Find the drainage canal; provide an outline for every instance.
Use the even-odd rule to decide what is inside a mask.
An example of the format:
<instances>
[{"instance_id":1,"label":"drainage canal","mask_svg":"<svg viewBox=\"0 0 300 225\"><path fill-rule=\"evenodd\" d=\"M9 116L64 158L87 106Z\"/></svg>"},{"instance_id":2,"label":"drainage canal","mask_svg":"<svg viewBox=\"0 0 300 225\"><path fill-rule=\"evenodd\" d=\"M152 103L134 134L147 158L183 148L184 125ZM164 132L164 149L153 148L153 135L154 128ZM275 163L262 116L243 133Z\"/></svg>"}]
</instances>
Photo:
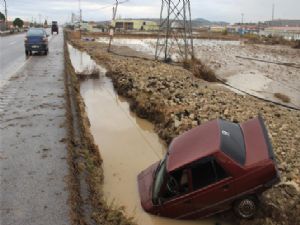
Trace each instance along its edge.
<instances>
[{"instance_id":1,"label":"drainage canal","mask_svg":"<svg viewBox=\"0 0 300 225\"><path fill-rule=\"evenodd\" d=\"M105 197L108 203L112 203L118 206L124 206L126 214L135 218L138 224L147 225L212 225L216 223L214 219L195 221L182 221L162 218L150 215L144 212L140 205L137 182L137 175L149 166L163 157L166 151L166 147L154 131L153 125L146 120L138 118L135 114L130 111L129 104L125 99L117 95L109 78L105 76L104 70L102 67L99 79L87 80L81 82L81 94L85 102L87 114L91 123L91 129L97 145L99 146L103 160L104 178L104 184L103 189ZM91 66L95 63L86 53L78 51L69 45L69 49L71 60L76 70L79 71L87 66Z\"/></svg>"}]
</instances>

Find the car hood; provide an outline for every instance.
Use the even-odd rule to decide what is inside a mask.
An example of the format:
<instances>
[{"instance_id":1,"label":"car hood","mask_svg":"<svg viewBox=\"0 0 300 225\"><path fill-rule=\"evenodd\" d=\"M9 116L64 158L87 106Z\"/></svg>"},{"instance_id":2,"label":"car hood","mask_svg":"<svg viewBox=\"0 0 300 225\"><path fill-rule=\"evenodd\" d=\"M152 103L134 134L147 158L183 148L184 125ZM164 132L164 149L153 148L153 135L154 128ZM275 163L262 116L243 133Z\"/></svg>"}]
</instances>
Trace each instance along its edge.
<instances>
[{"instance_id":1,"label":"car hood","mask_svg":"<svg viewBox=\"0 0 300 225\"><path fill-rule=\"evenodd\" d=\"M159 164L159 162L157 162L155 163L143 171L138 175L138 181L139 193L141 201L142 208L147 212L153 213L152 191L152 190L154 175L155 171Z\"/></svg>"}]
</instances>

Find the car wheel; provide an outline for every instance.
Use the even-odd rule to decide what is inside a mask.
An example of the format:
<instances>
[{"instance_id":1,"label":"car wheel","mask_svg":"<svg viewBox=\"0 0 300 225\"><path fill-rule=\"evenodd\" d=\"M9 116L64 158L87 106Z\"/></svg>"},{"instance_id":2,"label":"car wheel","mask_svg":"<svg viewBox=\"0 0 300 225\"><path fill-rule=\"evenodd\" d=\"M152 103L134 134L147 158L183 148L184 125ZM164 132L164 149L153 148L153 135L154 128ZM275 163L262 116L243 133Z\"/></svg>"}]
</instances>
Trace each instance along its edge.
<instances>
[{"instance_id":1,"label":"car wheel","mask_svg":"<svg viewBox=\"0 0 300 225\"><path fill-rule=\"evenodd\" d=\"M45 50L45 55L48 55L48 50Z\"/></svg>"},{"instance_id":2,"label":"car wheel","mask_svg":"<svg viewBox=\"0 0 300 225\"><path fill-rule=\"evenodd\" d=\"M253 196L246 196L241 199L237 200L234 204L234 211L238 217L245 219L249 219L254 217L257 211L258 206L258 202L259 202L257 198Z\"/></svg>"}]
</instances>

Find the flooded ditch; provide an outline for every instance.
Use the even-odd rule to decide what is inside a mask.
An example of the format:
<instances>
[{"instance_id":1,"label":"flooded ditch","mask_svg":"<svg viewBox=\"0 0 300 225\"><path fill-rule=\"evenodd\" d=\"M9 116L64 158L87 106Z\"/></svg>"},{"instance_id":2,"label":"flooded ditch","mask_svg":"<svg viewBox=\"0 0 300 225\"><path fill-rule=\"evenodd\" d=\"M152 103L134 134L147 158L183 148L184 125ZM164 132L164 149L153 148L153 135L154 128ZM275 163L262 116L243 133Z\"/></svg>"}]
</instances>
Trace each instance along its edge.
<instances>
[{"instance_id":1,"label":"flooded ditch","mask_svg":"<svg viewBox=\"0 0 300 225\"><path fill-rule=\"evenodd\" d=\"M117 94L114 89L110 78L105 76L105 69L99 66L101 71L99 79L87 80L81 82L80 91L85 103L87 112L91 125L91 130L97 145L99 146L103 160L104 178L103 190L106 201L110 204L117 206L123 206L126 215L134 217L137 224L148 225L209 225L216 224L216 218L197 221L182 221L163 218L153 216L144 212L140 205L140 201L137 182L137 175L146 168L163 157L166 151L166 147L163 141L157 136L151 123L143 119L138 118L135 114L130 111L130 106L127 100ZM68 45L69 50L72 63L77 71L83 70L86 66L93 66L95 63L88 54L79 51Z\"/></svg>"}]
</instances>

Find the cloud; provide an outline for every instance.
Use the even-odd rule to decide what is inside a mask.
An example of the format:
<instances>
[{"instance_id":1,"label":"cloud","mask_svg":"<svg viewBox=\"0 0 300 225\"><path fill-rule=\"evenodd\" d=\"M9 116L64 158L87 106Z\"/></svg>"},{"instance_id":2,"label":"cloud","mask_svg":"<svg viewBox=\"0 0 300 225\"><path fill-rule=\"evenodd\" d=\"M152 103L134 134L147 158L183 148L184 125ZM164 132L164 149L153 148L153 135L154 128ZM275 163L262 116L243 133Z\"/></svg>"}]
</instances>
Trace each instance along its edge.
<instances>
[{"instance_id":1,"label":"cloud","mask_svg":"<svg viewBox=\"0 0 300 225\"><path fill-rule=\"evenodd\" d=\"M276 7L275 14L275 18L299 19L300 0L191 0L192 18L203 18L216 21L216 20L220 20L232 22L239 22L241 19L241 13L244 13L244 17L247 22L253 21L254 22L268 20L271 18L272 5L274 2ZM65 22L70 20L72 12L77 13L79 12L79 7L78 0L8 0L8 15L11 17L19 17L31 20L32 18L39 19L39 14L43 18L47 18L50 20L58 20L60 23ZM141 17L158 18L160 13L160 8L161 0L132 0L119 6L118 16L136 18ZM81 5L83 12L83 18L86 20L109 20L111 17L114 0L81 0ZM3 5L0 4L0 11L3 11Z\"/></svg>"}]
</instances>

